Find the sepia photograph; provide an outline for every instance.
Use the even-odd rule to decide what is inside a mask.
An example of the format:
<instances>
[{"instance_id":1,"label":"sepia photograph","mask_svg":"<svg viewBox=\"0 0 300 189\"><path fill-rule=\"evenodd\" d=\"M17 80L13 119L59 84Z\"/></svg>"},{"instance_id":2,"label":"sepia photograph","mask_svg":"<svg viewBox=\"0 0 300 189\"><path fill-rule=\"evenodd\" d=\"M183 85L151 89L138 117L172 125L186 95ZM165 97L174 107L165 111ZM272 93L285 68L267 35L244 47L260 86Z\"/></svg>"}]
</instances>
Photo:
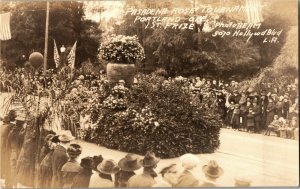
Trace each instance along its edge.
<instances>
[{"instance_id":1,"label":"sepia photograph","mask_svg":"<svg viewBox=\"0 0 300 189\"><path fill-rule=\"evenodd\" d=\"M51 0L33 1L23 0L16 1L0 0L0 188L150 188L273 187L299 187L299 163L298 38L298 0L121 0L65 1Z\"/></svg>"}]
</instances>

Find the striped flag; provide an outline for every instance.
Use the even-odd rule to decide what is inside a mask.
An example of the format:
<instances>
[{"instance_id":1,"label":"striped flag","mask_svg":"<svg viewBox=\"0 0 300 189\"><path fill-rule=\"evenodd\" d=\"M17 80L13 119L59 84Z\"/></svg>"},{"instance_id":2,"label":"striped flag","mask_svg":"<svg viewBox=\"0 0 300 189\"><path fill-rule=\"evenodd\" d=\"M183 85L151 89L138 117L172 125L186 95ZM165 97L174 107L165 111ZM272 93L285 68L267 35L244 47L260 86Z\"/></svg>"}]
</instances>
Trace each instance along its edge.
<instances>
[{"instance_id":1,"label":"striped flag","mask_svg":"<svg viewBox=\"0 0 300 189\"><path fill-rule=\"evenodd\" d=\"M73 46L70 52L67 57L68 61L68 65L69 65L71 69L74 69L75 65L75 59L76 47L77 41L76 41Z\"/></svg>"},{"instance_id":2,"label":"striped flag","mask_svg":"<svg viewBox=\"0 0 300 189\"><path fill-rule=\"evenodd\" d=\"M9 11L8 13L0 14L0 40L7 40L11 39L11 35L10 22L10 17L11 15Z\"/></svg>"},{"instance_id":3,"label":"striped flag","mask_svg":"<svg viewBox=\"0 0 300 189\"><path fill-rule=\"evenodd\" d=\"M248 20L249 23L256 23L261 22L263 21L262 14L262 5L260 0L246 0L246 6L245 4Z\"/></svg>"},{"instance_id":4,"label":"striped flag","mask_svg":"<svg viewBox=\"0 0 300 189\"><path fill-rule=\"evenodd\" d=\"M54 60L56 67L57 69L59 65L60 58L57 47L55 40L54 41Z\"/></svg>"}]
</instances>

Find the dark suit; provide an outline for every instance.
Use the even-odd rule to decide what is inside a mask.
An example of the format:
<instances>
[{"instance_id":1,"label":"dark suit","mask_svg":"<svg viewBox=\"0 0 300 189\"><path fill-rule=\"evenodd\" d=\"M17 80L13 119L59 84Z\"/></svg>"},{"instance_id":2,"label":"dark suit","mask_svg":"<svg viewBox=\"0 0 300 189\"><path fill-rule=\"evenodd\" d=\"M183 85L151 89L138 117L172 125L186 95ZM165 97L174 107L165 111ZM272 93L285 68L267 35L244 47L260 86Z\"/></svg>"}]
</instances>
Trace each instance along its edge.
<instances>
[{"instance_id":1,"label":"dark suit","mask_svg":"<svg viewBox=\"0 0 300 189\"><path fill-rule=\"evenodd\" d=\"M52 171L53 171L51 187L54 188L62 187L63 186L62 182L62 178L61 169L66 162L68 161L68 157L66 151L66 150L63 146L57 145L54 150L54 151L52 155Z\"/></svg>"},{"instance_id":2,"label":"dark suit","mask_svg":"<svg viewBox=\"0 0 300 189\"><path fill-rule=\"evenodd\" d=\"M199 182L198 179L196 179L194 175L189 171L186 170L179 176L178 181L176 185L173 187L197 187L199 186Z\"/></svg>"}]
</instances>

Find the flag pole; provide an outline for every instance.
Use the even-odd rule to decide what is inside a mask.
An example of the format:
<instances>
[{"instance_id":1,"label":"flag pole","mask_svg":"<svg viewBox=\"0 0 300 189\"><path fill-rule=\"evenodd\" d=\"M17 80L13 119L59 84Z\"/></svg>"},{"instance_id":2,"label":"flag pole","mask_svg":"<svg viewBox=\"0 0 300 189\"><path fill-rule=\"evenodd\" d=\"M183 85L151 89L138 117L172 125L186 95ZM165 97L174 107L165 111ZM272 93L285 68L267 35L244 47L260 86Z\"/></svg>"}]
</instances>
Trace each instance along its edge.
<instances>
[{"instance_id":1,"label":"flag pole","mask_svg":"<svg viewBox=\"0 0 300 189\"><path fill-rule=\"evenodd\" d=\"M46 17L46 21L45 36L45 43L44 58L44 68L43 72L45 76L46 74L47 67L47 63L48 47L48 34L49 18L49 1L47 1Z\"/></svg>"}]
</instances>

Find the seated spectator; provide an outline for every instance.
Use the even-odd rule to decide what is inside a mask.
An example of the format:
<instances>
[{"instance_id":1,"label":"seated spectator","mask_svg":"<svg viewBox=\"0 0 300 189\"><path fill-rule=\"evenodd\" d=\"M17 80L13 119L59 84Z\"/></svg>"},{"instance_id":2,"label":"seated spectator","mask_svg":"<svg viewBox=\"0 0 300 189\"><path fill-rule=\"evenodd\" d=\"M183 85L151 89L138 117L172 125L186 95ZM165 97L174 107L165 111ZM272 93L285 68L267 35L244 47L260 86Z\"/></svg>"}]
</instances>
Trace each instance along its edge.
<instances>
[{"instance_id":1,"label":"seated spectator","mask_svg":"<svg viewBox=\"0 0 300 189\"><path fill-rule=\"evenodd\" d=\"M93 162L93 158L89 157L86 157L82 159L80 164L81 168L78 173L74 178L72 186L72 188L88 188L89 186L90 179L92 174Z\"/></svg>"},{"instance_id":2,"label":"seated spectator","mask_svg":"<svg viewBox=\"0 0 300 189\"><path fill-rule=\"evenodd\" d=\"M222 168L220 167L216 161L212 160L210 161L209 161L208 165L204 165L202 168L203 171L205 175L206 179L206 180L202 185L201 183L200 187L217 187L217 179L221 176L222 176L224 172Z\"/></svg>"},{"instance_id":3,"label":"seated spectator","mask_svg":"<svg viewBox=\"0 0 300 189\"><path fill-rule=\"evenodd\" d=\"M89 188L97 188L101 187L106 188L110 188L114 187L114 184L112 178L112 174L114 174L119 171L119 167L117 165L114 160L110 159L106 160L103 160L97 167L97 169L99 172L93 174L91 177L89 185Z\"/></svg>"},{"instance_id":4,"label":"seated spectator","mask_svg":"<svg viewBox=\"0 0 300 189\"><path fill-rule=\"evenodd\" d=\"M265 135L266 135L270 136L271 132L276 133L278 128L280 124L280 120L279 122L278 117L277 115L274 115L274 117L273 121L269 124L267 129L265 133Z\"/></svg>"},{"instance_id":5,"label":"seated spectator","mask_svg":"<svg viewBox=\"0 0 300 189\"><path fill-rule=\"evenodd\" d=\"M197 178L193 175L192 171L199 163L199 158L196 156L192 154L186 154L182 156L181 155L180 159L182 166L184 169L182 173L180 174L177 182L175 185L175 187L197 187L199 184L199 182Z\"/></svg>"},{"instance_id":6,"label":"seated spectator","mask_svg":"<svg viewBox=\"0 0 300 189\"><path fill-rule=\"evenodd\" d=\"M70 144L70 145L67 149L67 153L69 157L69 158L68 162L64 164L61 170L62 172L62 178L63 188L71 188L71 185L72 187L74 177L77 175L81 168L79 162L78 164L77 160L82 151L82 149L80 145L76 144Z\"/></svg>"},{"instance_id":7,"label":"seated spectator","mask_svg":"<svg viewBox=\"0 0 300 189\"><path fill-rule=\"evenodd\" d=\"M162 176L163 180L160 182L153 185L152 187L173 187L177 183L178 175L177 165L176 164L172 164L162 169L160 173Z\"/></svg>"},{"instance_id":8,"label":"seated spectator","mask_svg":"<svg viewBox=\"0 0 300 189\"><path fill-rule=\"evenodd\" d=\"M139 175L135 175L131 177L128 181L127 187L150 187L156 183L154 179L154 178L158 176L154 170L157 166L157 163L161 160L157 158L156 158L154 153L152 152L147 152L144 158L145 159L140 160L140 164L144 167L143 173Z\"/></svg>"},{"instance_id":9,"label":"seated spectator","mask_svg":"<svg viewBox=\"0 0 300 189\"><path fill-rule=\"evenodd\" d=\"M278 133L281 138L287 138L287 127L286 120L282 117L279 118L280 124L278 128L278 132L280 133Z\"/></svg>"}]
</instances>

